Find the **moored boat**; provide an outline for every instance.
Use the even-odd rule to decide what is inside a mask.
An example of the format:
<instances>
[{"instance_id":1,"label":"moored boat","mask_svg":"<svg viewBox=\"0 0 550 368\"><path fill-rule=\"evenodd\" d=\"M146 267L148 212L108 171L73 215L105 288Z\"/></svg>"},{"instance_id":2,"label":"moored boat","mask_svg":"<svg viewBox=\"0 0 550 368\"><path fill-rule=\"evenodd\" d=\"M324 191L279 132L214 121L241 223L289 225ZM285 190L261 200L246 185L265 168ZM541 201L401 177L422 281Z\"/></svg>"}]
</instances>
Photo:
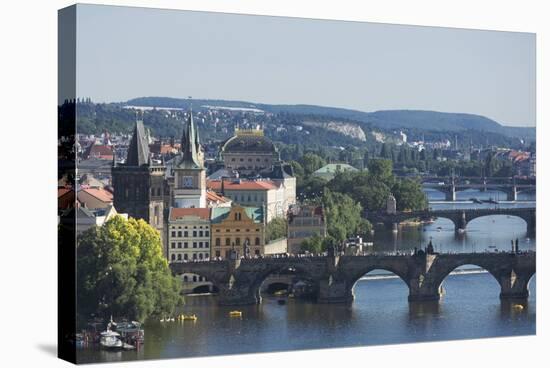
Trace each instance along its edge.
<instances>
[{"instance_id":1,"label":"moored boat","mask_svg":"<svg viewBox=\"0 0 550 368\"><path fill-rule=\"evenodd\" d=\"M101 332L100 343L100 344L103 348L116 350L117 349L122 349L124 345L124 344L120 338L120 334L116 332L109 330L105 330L107 331Z\"/></svg>"}]
</instances>

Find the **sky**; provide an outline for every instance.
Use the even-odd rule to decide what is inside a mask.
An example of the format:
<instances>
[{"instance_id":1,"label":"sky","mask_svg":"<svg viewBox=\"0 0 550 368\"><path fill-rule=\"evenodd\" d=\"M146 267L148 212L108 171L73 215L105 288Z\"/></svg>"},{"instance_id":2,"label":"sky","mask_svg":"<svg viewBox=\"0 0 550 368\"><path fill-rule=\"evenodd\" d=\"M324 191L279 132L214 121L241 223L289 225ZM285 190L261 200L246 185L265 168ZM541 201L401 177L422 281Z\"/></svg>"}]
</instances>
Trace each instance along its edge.
<instances>
[{"instance_id":1,"label":"sky","mask_svg":"<svg viewBox=\"0 0 550 368\"><path fill-rule=\"evenodd\" d=\"M504 32L276 17L78 4L77 12L77 97L91 97L94 102L118 102L145 96L239 100L273 104L310 104L368 111L399 109L415 109L478 114L491 118L504 125L534 126L536 119L535 99L536 87L536 36L531 33Z\"/></svg>"}]
</instances>

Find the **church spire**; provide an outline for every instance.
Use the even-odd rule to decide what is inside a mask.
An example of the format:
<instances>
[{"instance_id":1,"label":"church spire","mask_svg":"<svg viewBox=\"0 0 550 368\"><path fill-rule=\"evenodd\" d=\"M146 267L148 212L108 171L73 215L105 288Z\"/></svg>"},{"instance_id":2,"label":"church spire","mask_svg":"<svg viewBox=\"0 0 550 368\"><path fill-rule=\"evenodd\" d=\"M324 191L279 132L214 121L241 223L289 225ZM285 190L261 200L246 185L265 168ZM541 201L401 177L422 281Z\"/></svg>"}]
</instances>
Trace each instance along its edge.
<instances>
[{"instance_id":1,"label":"church spire","mask_svg":"<svg viewBox=\"0 0 550 368\"><path fill-rule=\"evenodd\" d=\"M183 131L182 138L182 158L179 166L183 165L192 168L201 168L202 166L198 157L199 141L193 120L192 111L190 111L186 124Z\"/></svg>"},{"instance_id":2,"label":"church spire","mask_svg":"<svg viewBox=\"0 0 550 368\"><path fill-rule=\"evenodd\" d=\"M136 120L134 131L130 143L127 156L126 163L127 166L138 166L147 165L149 162L149 149L147 137L145 131L142 120Z\"/></svg>"}]
</instances>

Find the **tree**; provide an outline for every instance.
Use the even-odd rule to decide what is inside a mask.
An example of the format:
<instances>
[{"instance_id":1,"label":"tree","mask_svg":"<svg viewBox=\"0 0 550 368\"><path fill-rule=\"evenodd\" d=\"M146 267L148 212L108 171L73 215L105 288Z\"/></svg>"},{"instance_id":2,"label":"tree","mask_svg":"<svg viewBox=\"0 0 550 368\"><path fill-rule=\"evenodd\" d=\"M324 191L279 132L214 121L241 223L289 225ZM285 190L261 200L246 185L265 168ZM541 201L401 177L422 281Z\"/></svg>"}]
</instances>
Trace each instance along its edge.
<instances>
[{"instance_id":1,"label":"tree","mask_svg":"<svg viewBox=\"0 0 550 368\"><path fill-rule=\"evenodd\" d=\"M324 206L327 224L327 233L337 242L341 242L348 237L355 235L356 232L361 219L361 214L362 210L361 205L349 196L345 194L334 192L327 188L323 194L322 202Z\"/></svg>"},{"instance_id":2,"label":"tree","mask_svg":"<svg viewBox=\"0 0 550 368\"><path fill-rule=\"evenodd\" d=\"M285 237L287 236L287 223L286 219L282 218L274 218L267 224L266 229L266 237L268 241L269 241Z\"/></svg>"},{"instance_id":3,"label":"tree","mask_svg":"<svg viewBox=\"0 0 550 368\"><path fill-rule=\"evenodd\" d=\"M325 237L324 238L317 234L316 234L311 237L307 238L302 241L301 248L302 251L307 251L311 253L321 253L327 250L329 246L334 243L334 239L330 235Z\"/></svg>"},{"instance_id":4,"label":"tree","mask_svg":"<svg viewBox=\"0 0 550 368\"><path fill-rule=\"evenodd\" d=\"M92 227L77 238L77 301L79 318L84 319L94 316L106 318L110 316L139 320L143 321L150 317L171 314L181 301L180 290L181 285L180 280L171 274L167 261L163 256L159 232L142 220L126 219L116 216L101 227Z\"/></svg>"},{"instance_id":5,"label":"tree","mask_svg":"<svg viewBox=\"0 0 550 368\"><path fill-rule=\"evenodd\" d=\"M306 175L309 175L320 168L326 165L326 161L323 158L316 154L311 152L309 152L304 154L301 160L301 163L304 169Z\"/></svg>"},{"instance_id":6,"label":"tree","mask_svg":"<svg viewBox=\"0 0 550 368\"><path fill-rule=\"evenodd\" d=\"M409 179L404 179L395 183L392 188L392 192L396 200L397 205L397 209L401 211L406 210L421 210L427 208L427 199L425 193L423 192L421 184L419 182Z\"/></svg>"},{"instance_id":7,"label":"tree","mask_svg":"<svg viewBox=\"0 0 550 368\"><path fill-rule=\"evenodd\" d=\"M385 159L371 159L368 166L369 173L381 180L387 185L392 184L394 179L392 170L393 168L392 161Z\"/></svg>"}]
</instances>

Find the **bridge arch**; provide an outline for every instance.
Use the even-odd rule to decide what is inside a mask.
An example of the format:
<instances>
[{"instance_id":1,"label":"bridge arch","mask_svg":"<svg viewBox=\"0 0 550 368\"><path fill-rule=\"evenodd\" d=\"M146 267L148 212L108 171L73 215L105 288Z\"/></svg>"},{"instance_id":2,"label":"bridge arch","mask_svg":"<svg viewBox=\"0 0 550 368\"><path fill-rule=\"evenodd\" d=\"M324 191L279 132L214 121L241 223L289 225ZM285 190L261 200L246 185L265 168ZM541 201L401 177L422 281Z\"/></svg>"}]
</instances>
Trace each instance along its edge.
<instances>
[{"instance_id":1,"label":"bridge arch","mask_svg":"<svg viewBox=\"0 0 550 368\"><path fill-rule=\"evenodd\" d=\"M307 267L307 266L297 263L274 263L270 264L262 270L256 273L253 279L249 280L249 292L256 300L258 304L262 302L261 292L262 285L270 275L285 274L294 276L299 279L307 282L316 283L316 279L310 272Z\"/></svg>"},{"instance_id":2,"label":"bridge arch","mask_svg":"<svg viewBox=\"0 0 550 368\"><path fill-rule=\"evenodd\" d=\"M364 270L367 271L363 273L357 277L357 274L353 275L353 276L348 282L350 295L355 299L355 289L360 280L367 275L372 276L370 277L379 275L382 277L395 277L401 281L402 281L401 286L405 285L406 287L405 292L408 293L410 288L408 280L400 271L391 267L383 267L372 266ZM384 271L387 273L381 274L372 274L377 271Z\"/></svg>"},{"instance_id":3,"label":"bridge arch","mask_svg":"<svg viewBox=\"0 0 550 368\"><path fill-rule=\"evenodd\" d=\"M529 225L528 220L524 217L526 216L517 215L509 214L511 215L505 214L480 214L482 215L477 215L469 217L467 221L467 226L469 225L476 220L488 217L500 217L500 218L504 217L517 219L522 220L522 221L525 225L526 229L527 229Z\"/></svg>"},{"instance_id":4,"label":"bridge arch","mask_svg":"<svg viewBox=\"0 0 550 368\"><path fill-rule=\"evenodd\" d=\"M490 267L488 267L481 262L462 262L464 263L457 264L450 267L439 275L434 284L435 284L438 290L443 290L443 284L453 272L464 272L465 274L468 272L486 272L490 275L496 289L498 293L501 288L501 275L492 272Z\"/></svg>"},{"instance_id":5,"label":"bridge arch","mask_svg":"<svg viewBox=\"0 0 550 368\"><path fill-rule=\"evenodd\" d=\"M193 279L189 277L186 280L183 275L196 275L198 276L197 280L202 277L204 282L208 282L212 283L212 292L219 292L222 285L214 276L212 272L203 268L199 268L187 269L184 267L177 267L178 265L174 265L171 267L174 275L176 275L180 278L182 282L191 282ZM199 292L205 284L193 288L192 292L195 293L195 290L199 289Z\"/></svg>"},{"instance_id":6,"label":"bridge arch","mask_svg":"<svg viewBox=\"0 0 550 368\"><path fill-rule=\"evenodd\" d=\"M514 218L522 220L525 224L525 229L527 233L533 232L536 225L534 216L530 215L531 214L521 212L517 213L493 213L495 214L489 213L474 213L467 215L466 223L464 225L466 230L471 222L481 218L495 216L505 216L510 218Z\"/></svg>"}]
</instances>

